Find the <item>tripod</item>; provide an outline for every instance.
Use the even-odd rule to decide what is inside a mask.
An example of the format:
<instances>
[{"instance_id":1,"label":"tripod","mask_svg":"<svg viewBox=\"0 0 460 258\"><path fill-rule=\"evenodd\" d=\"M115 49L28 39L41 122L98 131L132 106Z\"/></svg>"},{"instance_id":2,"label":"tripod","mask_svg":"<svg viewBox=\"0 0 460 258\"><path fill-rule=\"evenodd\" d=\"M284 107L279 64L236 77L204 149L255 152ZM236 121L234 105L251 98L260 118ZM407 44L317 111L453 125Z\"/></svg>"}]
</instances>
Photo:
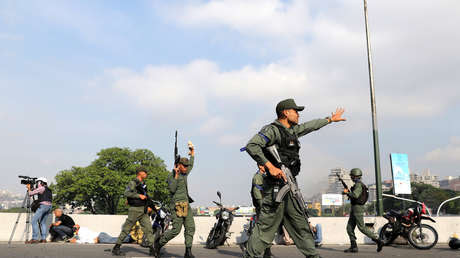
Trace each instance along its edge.
<instances>
[{"instance_id":1,"label":"tripod","mask_svg":"<svg viewBox=\"0 0 460 258\"><path fill-rule=\"evenodd\" d=\"M25 196L21 207L22 209L20 210L24 210L24 208L26 209L25 214L26 212L26 220L25 237L25 241L29 241L30 229L30 223L32 215L31 204L31 197L29 196L29 192L27 191ZM14 226L8 242L8 246L11 247L11 242L13 238L18 224L21 216L21 215L25 212L21 211L18 215Z\"/></svg>"}]
</instances>

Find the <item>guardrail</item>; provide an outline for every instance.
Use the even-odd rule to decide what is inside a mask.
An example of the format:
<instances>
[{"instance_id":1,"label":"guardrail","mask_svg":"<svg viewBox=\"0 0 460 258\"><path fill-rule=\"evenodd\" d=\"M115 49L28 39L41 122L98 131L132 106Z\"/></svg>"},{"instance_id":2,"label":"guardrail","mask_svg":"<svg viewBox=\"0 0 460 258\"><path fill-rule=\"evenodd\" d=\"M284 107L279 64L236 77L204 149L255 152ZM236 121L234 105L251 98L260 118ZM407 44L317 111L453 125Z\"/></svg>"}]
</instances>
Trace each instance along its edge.
<instances>
[{"instance_id":1,"label":"guardrail","mask_svg":"<svg viewBox=\"0 0 460 258\"><path fill-rule=\"evenodd\" d=\"M460 196L456 196L458 197L454 197L450 199L446 200L440 204L439 208L438 206L437 215L435 216L439 217L439 213L441 209L442 206L446 203L450 201L455 200L460 198Z\"/></svg>"}]
</instances>

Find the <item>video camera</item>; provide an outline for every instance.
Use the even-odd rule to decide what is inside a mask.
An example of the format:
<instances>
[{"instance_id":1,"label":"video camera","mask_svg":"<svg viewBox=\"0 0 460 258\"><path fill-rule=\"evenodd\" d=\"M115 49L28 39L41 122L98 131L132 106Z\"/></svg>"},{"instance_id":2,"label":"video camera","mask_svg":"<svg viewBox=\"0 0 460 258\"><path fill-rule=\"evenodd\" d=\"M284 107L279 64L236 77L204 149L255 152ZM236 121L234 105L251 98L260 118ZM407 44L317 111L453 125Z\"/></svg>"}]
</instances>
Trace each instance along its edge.
<instances>
[{"instance_id":1,"label":"video camera","mask_svg":"<svg viewBox=\"0 0 460 258\"><path fill-rule=\"evenodd\" d=\"M31 185L35 185L37 177L22 176L18 176L20 179L21 177L21 184L28 185L28 184Z\"/></svg>"}]
</instances>

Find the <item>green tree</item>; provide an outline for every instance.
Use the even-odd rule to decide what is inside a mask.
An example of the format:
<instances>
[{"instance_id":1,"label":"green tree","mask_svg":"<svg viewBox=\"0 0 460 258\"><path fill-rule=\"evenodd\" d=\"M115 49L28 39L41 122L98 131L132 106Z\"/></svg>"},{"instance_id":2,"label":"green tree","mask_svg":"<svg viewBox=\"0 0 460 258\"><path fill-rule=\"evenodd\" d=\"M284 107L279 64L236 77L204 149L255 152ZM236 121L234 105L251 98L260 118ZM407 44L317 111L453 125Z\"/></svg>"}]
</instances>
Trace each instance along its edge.
<instances>
[{"instance_id":1,"label":"green tree","mask_svg":"<svg viewBox=\"0 0 460 258\"><path fill-rule=\"evenodd\" d=\"M56 194L56 202L61 205L65 204L69 204L74 207L83 206L91 213L103 213L114 214L127 212L126 199L122 196L128 182L135 178L135 173L137 166L142 165L148 170L149 176L145 182L149 190L149 196L155 199L163 202L167 202L169 197L168 193L166 180L168 173L163 160L153 154L150 150L144 149L140 149L132 151L128 148L122 148L114 147L99 151L97 158L88 167L73 167L72 169L61 171L56 177L56 183L53 187Z\"/></svg>"}]
</instances>

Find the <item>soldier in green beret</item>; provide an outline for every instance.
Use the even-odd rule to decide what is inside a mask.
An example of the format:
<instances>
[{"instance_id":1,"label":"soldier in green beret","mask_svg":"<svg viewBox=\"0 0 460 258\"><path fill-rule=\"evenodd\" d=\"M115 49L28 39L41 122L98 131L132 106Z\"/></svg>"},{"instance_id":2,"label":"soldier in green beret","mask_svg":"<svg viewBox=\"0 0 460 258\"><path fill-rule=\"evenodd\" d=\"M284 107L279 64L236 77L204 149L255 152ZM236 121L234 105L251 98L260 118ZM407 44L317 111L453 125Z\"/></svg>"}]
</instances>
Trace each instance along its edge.
<instances>
[{"instance_id":1,"label":"soldier in green beret","mask_svg":"<svg viewBox=\"0 0 460 258\"><path fill-rule=\"evenodd\" d=\"M303 106L298 106L293 99L287 99L278 103L276 107L277 120L270 124L263 127L249 142L246 147L248 154L256 161L259 166L263 166L268 171L268 175L265 179L263 188L264 196L262 202L259 219L251 236L247 244L247 248L244 257L260 257L271 243L281 223L283 224L292 238L299 251L307 257L319 257L316 250L312 234L302 211L306 207L298 207L296 202L290 194L286 195L282 203L278 204L275 202L276 190L286 181L286 177L282 170L276 165L277 163L266 148L276 144L282 161L291 171L294 177L300 172L300 159L299 155L300 145L298 138L317 130L333 122L346 121L342 116L345 110L339 108L329 117L322 119L316 119L305 123L299 124L299 112L305 109Z\"/></svg>"},{"instance_id":2,"label":"soldier in green beret","mask_svg":"<svg viewBox=\"0 0 460 258\"><path fill-rule=\"evenodd\" d=\"M180 159L168 177L169 190L171 197L171 202L170 207L172 219L172 228L165 232L165 234L155 242L155 257L160 257L161 248L180 233L182 226L185 228L184 234L185 238L185 244L186 248L184 258L193 258L192 250L193 238L195 231L195 224L192 211L190 204L194 200L189 196L187 179L193 167L194 163L195 150L193 145L190 141L188 145L190 151L189 153L190 159L184 157Z\"/></svg>"}]
</instances>

